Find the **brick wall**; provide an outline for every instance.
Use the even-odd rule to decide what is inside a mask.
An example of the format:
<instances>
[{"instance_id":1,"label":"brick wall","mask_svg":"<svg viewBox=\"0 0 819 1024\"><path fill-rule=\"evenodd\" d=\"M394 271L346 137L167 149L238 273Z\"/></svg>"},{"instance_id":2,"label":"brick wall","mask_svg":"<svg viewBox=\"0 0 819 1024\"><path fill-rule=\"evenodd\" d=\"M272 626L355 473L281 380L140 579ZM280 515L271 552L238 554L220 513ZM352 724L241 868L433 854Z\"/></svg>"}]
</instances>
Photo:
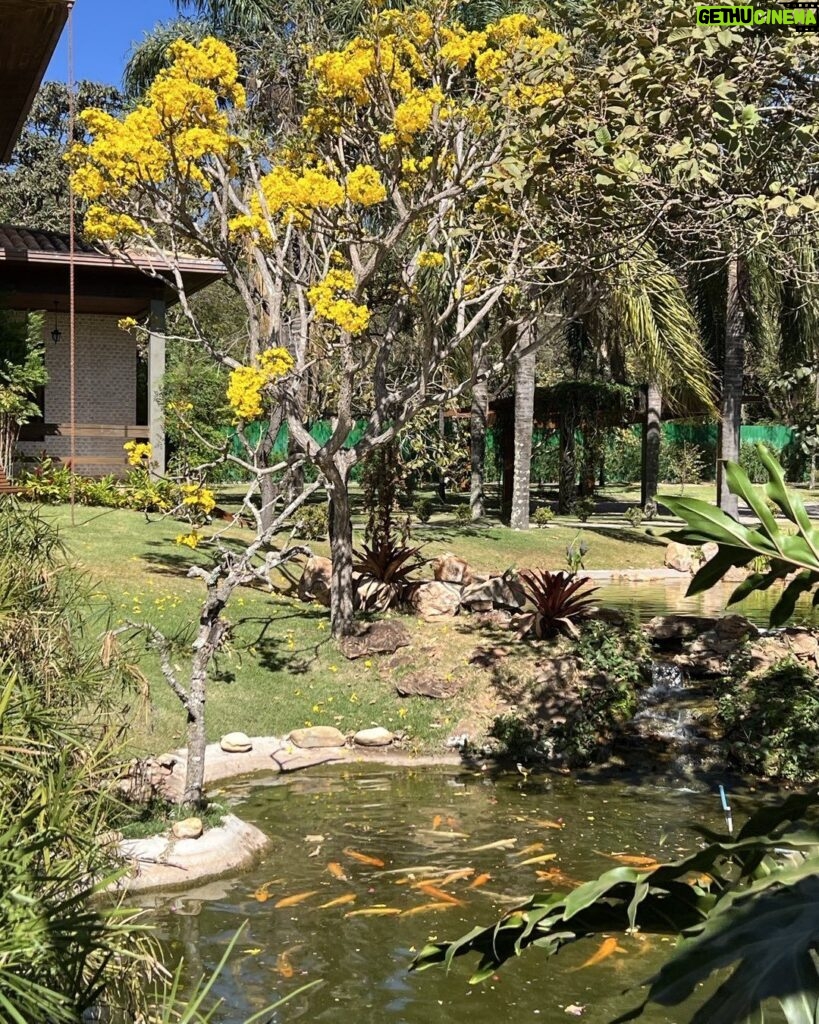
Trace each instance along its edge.
<instances>
[{"instance_id":1,"label":"brick wall","mask_svg":"<svg viewBox=\"0 0 819 1024\"><path fill-rule=\"evenodd\" d=\"M126 439L124 428L136 425L136 344L133 337L117 327L118 316L81 314L76 317L76 420L78 425L97 424L122 428L122 435L114 437L78 437L76 441L77 471L85 475L99 475L126 471L123 443ZM63 424L67 430L70 419L69 388L69 328L67 315L57 314L56 323L62 333L60 341L55 345L50 337L55 325L55 315L51 313L45 316L44 333L45 354L49 380L45 390L45 423ZM45 454L65 460L70 455L70 438L66 436L48 436L43 443L20 443L20 454L38 457Z\"/></svg>"}]
</instances>

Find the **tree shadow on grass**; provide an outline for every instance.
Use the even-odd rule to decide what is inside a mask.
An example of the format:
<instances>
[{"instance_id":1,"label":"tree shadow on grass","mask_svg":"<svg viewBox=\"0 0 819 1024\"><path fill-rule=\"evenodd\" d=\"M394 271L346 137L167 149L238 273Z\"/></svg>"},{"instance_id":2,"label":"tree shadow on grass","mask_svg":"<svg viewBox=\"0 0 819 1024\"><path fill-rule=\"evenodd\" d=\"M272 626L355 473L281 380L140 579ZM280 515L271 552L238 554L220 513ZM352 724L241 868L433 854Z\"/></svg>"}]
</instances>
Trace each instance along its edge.
<instances>
[{"instance_id":1,"label":"tree shadow on grass","mask_svg":"<svg viewBox=\"0 0 819 1024\"><path fill-rule=\"evenodd\" d=\"M667 540L654 535L630 528L610 528L602 529L586 524L583 528L584 533L596 534L602 539L609 539L628 544L634 544L646 546L666 547Z\"/></svg>"},{"instance_id":2,"label":"tree shadow on grass","mask_svg":"<svg viewBox=\"0 0 819 1024\"><path fill-rule=\"evenodd\" d=\"M271 635L271 629L290 618L303 621L305 614L311 618L323 619L318 613L305 609L301 616L296 615L271 617L247 616L237 621L237 626L256 626L256 631L245 644L256 652L253 656L260 667L269 672L287 672L291 675L301 675L307 673L318 659L321 649L330 642L329 632L315 642L298 642L303 639L299 637L291 649L288 644L280 635Z\"/></svg>"}]
</instances>

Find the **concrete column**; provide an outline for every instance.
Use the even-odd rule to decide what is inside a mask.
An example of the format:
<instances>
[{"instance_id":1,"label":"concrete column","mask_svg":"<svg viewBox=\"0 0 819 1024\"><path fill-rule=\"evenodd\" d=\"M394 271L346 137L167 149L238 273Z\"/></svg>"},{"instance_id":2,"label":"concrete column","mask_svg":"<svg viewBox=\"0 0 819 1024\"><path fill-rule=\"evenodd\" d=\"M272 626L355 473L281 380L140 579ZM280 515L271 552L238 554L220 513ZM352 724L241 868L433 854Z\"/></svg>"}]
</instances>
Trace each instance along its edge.
<instances>
[{"instance_id":1,"label":"concrete column","mask_svg":"<svg viewBox=\"0 0 819 1024\"><path fill-rule=\"evenodd\" d=\"M165 356L166 352L165 331L165 322L166 304L164 299L152 299L150 305L148 365L148 412L149 438L153 451L153 474L164 475L166 468L164 417L160 397L160 388L165 372Z\"/></svg>"}]
</instances>

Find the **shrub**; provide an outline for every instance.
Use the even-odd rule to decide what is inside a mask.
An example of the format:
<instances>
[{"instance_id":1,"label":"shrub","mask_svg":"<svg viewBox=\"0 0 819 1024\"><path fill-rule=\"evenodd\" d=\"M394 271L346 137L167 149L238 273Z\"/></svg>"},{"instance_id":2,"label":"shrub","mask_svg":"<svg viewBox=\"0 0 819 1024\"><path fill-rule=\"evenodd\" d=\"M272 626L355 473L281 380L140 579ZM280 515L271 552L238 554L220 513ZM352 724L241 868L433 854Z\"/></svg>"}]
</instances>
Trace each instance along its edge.
<instances>
[{"instance_id":1,"label":"shrub","mask_svg":"<svg viewBox=\"0 0 819 1024\"><path fill-rule=\"evenodd\" d=\"M639 481L641 477L642 455L642 447L640 438L636 432L628 428L611 430L607 435L604 447L605 470L607 479L612 482L627 483Z\"/></svg>"},{"instance_id":2,"label":"shrub","mask_svg":"<svg viewBox=\"0 0 819 1024\"><path fill-rule=\"evenodd\" d=\"M471 521L471 510L469 504L459 504L454 510L454 514L456 521L460 524L469 524Z\"/></svg>"},{"instance_id":3,"label":"shrub","mask_svg":"<svg viewBox=\"0 0 819 1024\"><path fill-rule=\"evenodd\" d=\"M310 540L317 540L326 536L329 528L327 507L323 504L303 505L294 518L294 530L296 538Z\"/></svg>"},{"instance_id":4,"label":"shrub","mask_svg":"<svg viewBox=\"0 0 819 1024\"><path fill-rule=\"evenodd\" d=\"M701 447L688 441L666 443L661 447L660 468L660 476L663 481L678 484L682 493L687 485L700 482L703 478L706 468L705 452Z\"/></svg>"},{"instance_id":5,"label":"shrub","mask_svg":"<svg viewBox=\"0 0 819 1024\"><path fill-rule=\"evenodd\" d=\"M537 527L542 528L546 527L555 519L555 514L551 507L547 506L542 506L536 509L532 517L532 521Z\"/></svg>"},{"instance_id":6,"label":"shrub","mask_svg":"<svg viewBox=\"0 0 819 1024\"><path fill-rule=\"evenodd\" d=\"M631 506L625 511L624 516L631 526L635 528L639 527L642 523L645 517L644 510L639 506Z\"/></svg>"},{"instance_id":7,"label":"shrub","mask_svg":"<svg viewBox=\"0 0 819 1024\"><path fill-rule=\"evenodd\" d=\"M434 508L434 503L432 499L428 497L421 496L416 498L412 506L412 512L420 523L427 523L430 521Z\"/></svg>"},{"instance_id":8,"label":"shrub","mask_svg":"<svg viewBox=\"0 0 819 1024\"><path fill-rule=\"evenodd\" d=\"M571 513L582 522L586 522L594 514L595 508L595 502L593 498L589 497L575 499L571 506Z\"/></svg>"},{"instance_id":9,"label":"shrub","mask_svg":"<svg viewBox=\"0 0 819 1024\"><path fill-rule=\"evenodd\" d=\"M529 630L538 638L553 636L559 633L575 636L577 632L574 620L587 613L592 604L591 594L598 589L582 590L590 582L588 577L580 577L564 572L551 572L547 570L522 570L519 575L527 596L535 608L534 617Z\"/></svg>"},{"instance_id":10,"label":"shrub","mask_svg":"<svg viewBox=\"0 0 819 1024\"><path fill-rule=\"evenodd\" d=\"M819 678L803 665L793 660L784 660L760 675L747 677L744 664L739 664L718 702L718 715L724 727L730 757L741 770L749 773L803 783L816 782L819 777L819 751L816 740L819 730Z\"/></svg>"},{"instance_id":11,"label":"shrub","mask_svg":"<svg viewBox=\"0 0 819 1024\"><path fill-rule=\"evenodd\" d=\"M357 561L353 564L354 571L360 574L356 584L356 598L362 610L370 612L383 611L400 604L406 599L415 582L410 576L424 565L424 560L417 557L420 548L411 548L396 542L394 538L388 537L369 547L365 544L362 550L355 552Z\"/></svg>"},{"instance_id":12,"label":"shrub","mask_svg":"<svg viewBox=\"0 0 819 1024\"><path fill-rule=\"evenodd\" d=\"M753 443L743 442L740 448L739 464L745 471L752 483L759 484L768 482L768 473L759 455L757 445ZM775 458L779 458L779 453L767 444L763 445Z\"/></svg>"}]
</instances>

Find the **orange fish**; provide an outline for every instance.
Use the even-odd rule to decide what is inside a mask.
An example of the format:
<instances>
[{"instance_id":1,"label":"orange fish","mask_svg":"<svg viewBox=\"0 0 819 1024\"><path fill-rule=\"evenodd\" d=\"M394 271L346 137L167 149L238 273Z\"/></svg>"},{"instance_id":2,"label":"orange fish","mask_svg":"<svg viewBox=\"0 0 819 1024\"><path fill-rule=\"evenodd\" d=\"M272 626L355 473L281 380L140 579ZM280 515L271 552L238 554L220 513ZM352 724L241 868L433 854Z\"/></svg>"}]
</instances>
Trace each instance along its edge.
<instances>
[{"instance_id":1,"label":"orange fish","mask_svg":"<svg viewBox=\"0 0 819 1024\"><path fill-rule=\"evenodd\" d=\"M475 873L475 869L471 867L455 870L448 874L438 882L431 882L442 887L453 882L469 877Z\"/></svg>"},{"instance_id":2,"label":"orange fish","mask_svg":"<svg viewBox=\"0 0 819 1024\"><path fill-rule=\"evenodd\" d=\"M286 908L298 905L310 897L318 892L318 890L313 890L305 892L281 899L273 906L276 908Z\"/></svg>"},{"instance_id":3,"label":"orange fish","mask_svg":"<svg viewBox=\"0 0 819 1024\"><path fill-rule=\"evenodd\" d=\"M520 867L533 864L544 863L556 859L557 855L556 853L550 853L532 857L531 857L519 862L516 866Z\"/></svg>"},{"instance_id":4,"label":"orange fish","mask_svg":"<svg viewBox=\"0 0 819 1024\"><path fill-rule=\"evenodd\" d=\"M535 842L511 855L516 858L542 851L545 849L543 842Z\"/></svg>"},{"instance_id":5,"label":"orange fish","mask_svg":"<svg viewBox=\"0 0 819 1024\"><path fill-rule=\"evenodd\" d=\"M412 916L423 913L448 909L452 909L455 904L448 902L431 902L411 908L402 912L401 916Z\"/></svg>"},{"instance_id":6,"label":"orange fish","mask_svg":"<svg viewBox=\"0 0 819 1024\"><path fill-rule=\"evenodd\" d=\"M287 952L283 952L278 956L275 971L282 977L286 979L293 978L295 971L291 963Z\"/></svg>"},{"instance_id":7,"label":"orange fish","mask_svg":"<svg viewBox=\"0 0 819 1024\"><path fill-rule=\"evenodd\" d=\"M432 829L435 830L442 824L443 819L440 814L436 814L433 818L432 823Z\"/></svg>"},{"instance_id":8,"label":"orange fish","mask_svg":"<svg viewBox=\"0 0 819 1024\"><path fill-rule=\"evenodd\" d=\"M320 905L319 909L326 909L351 903L357 899L356 894L352 893L348 893Z\"/></svg>"},{"instance_id":9,"label":"orange fish","mask_svg":"<svg viewBox=\"0 0 819 1024\"><path fill-rule=\"evenodd\" d=\"M565 828L565 822L561 819L554 820L546 819L541 819L537 820L534 820L534 824L543 828L559 830Z\"/></svg>"},{"instance_id":10,"label":"orange fish","mask_svg":"<svg viewBox=\"0 0 819 1024\"><path fill-rule=\"evenodd\" d=\"M275 879L265 883L256 890L253 894L254 899L260 902L265 902L270 898L269 889L272 886L281 882L281 879Z\"/></svg>"},{"instance_id":11,"label":"orange fish","mask_svg":"<svg viewBox=\"0 0 819 1024\"><path fill-rule=\"evenodd\" d=\"M473 889L478 888L484 885L489 881L490 881L492 876L488 873L482 873L475 878L467 888Z\"/></svg>"},{"instance_id":12,"label":"orange fish","mask_svg":"<svg viewBox=\"0 0 819 1024\"><path fill-rule=\"evenodd\" d=\"M462 905L462 901L448 894L428 883L420 883L417 887L423 892L432 897L437 901L445 902L457 905Z\"/></svg>"},{"instance_id":13,"label":"orange fish","mask_svg":"<svg viewBox=\"0 0 819 1024\"><path fill-rule=\"evenodd\" d=\"M339 880L346 881L347 877L342 866L337 862L330 862L327 866L327 871L335 878Z\"/></svg>"},{"instance_id":14,"label":"orange fish","mask_svg":"<svg viewBox=\"0 0 819 1024\"><path fill-rule=\"evenodd\" d=\"M343 850L344 854L361 863L375 867L383 868L386 865L384 861L356 851L348 847Z\"/></svg>"},{"instance_id":15,"label":"orange fish","mask_svg":"<svg viewBox=\"0 0 819 1024\"><path fill-rule=\"evenodd\" d=\"M453 829L457 829L460 828L460 821L456 818L451 816L447 816L446 821L447 826Z\"/></svg>"},{"instance_id":16,"label":"orange fish","mask_svg":"<svg viewBox=\"0 0 819 1024\"><path fill-rule=\"evenodd\" d=\"M560 869L556 867L543 871L537 870L536 875L539 879L549 882L555 885L561 885L573 888L581 884L579 881L567 875Z\"/></svg>"},{"instance_id":17,"label":"orange fish","mask_svg":"<svg viewBox=\"0 0 819 1024\"><path fill-rule=\"evenodd\" d=\"M403 912L398 908L394 908L382 906L377 906L373 907L347 912L344 916L347 918L359 916L378 916L399 915Z\"/></svg>"},{"instance_id":18,"label":"orange fish","mask_svg":"<svg viewBox=\"0 0 819 1024\"><path fill-rule=\"evenodd\" d=\"M606 938L597 951L582 964L573 970L578 970L597 965L612 955L616 952L623 953L627 951L619 946L618 940L614 937Z\"/></svg>"},{"instance_id":19,"label":"orange fish","mask_svg":"<svg viewBox=\"0 0 819 1024\"><path fill-rule=\"evenodd\" d=\"M659 862L655 858L644 856L632 855L621 853L613 853L607 854L600 851L595 851L608 858L617 861L622 864L640 869L653 869L659 866Z\"/></svg>"}]
</instances>

